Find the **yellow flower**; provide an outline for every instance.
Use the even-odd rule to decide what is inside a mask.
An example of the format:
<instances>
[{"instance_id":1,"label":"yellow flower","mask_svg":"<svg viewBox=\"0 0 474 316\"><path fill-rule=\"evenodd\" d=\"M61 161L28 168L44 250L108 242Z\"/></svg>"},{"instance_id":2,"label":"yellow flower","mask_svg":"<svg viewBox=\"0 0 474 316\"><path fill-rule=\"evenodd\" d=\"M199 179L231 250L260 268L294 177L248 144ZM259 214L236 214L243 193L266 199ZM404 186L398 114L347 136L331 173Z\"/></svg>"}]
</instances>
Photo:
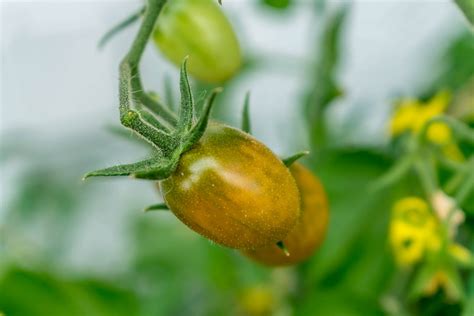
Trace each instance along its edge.
<instances>
[{"instance_id":1,"label":"yellow flower","mask_svg":"<svg viewBox=\"0 0 474 316\"><path fill-rule=\"evenodd\" d=\"M439 226L437 218L431 213L428 205L423 199L416 197L408 197L400 200L393 207L392 217L389 229L389 241L393 251L397 264L403 267L407 267L420 261L427 252L437 252L441 247L441 235L439 231Z\"/></svg>"},{"instance_id":2,"label":"yellow flower","mask_svg":"<svg viewBox=\"0 0 474 316\"><path fill-rule=\"evenodd\" d=\"M423 104L419 107L419 111L415 121L414 122L412 129L415 133L419 132L428 121L433 118L437 116L442 114L446 109L449 104L451 97L450 93L446 91L440 91L427 102Z\"/></svg>"},{"instance_id":3,"label":"yellow flower","mask_svg":"<svg viewBox=\"0 0 474 316\"><path fill-rule=\"evenodd\" d=\"M434 122L428 127L426 136L429 141L435 144L440 145L445 145L449 143L451 141L452 137L452 133L450 128L446 123L442 122Z\"/></svg>"},{"instance_id":4,"label":"yellow flower","mask_svg":"<svg viewBox=\"0 0 474 316\"><path fill-rule=\"evenodd\" d=\"M393 218L401 221L413 226L421 227L426 225L427 221L431 216L429 207L426 201L418 197L406 197L396 202L393 208Z\"/></svg>"},{"instance_id":5,"label":"yellow flower","mask_svg":"<svg viewBox=\"0 0 474 316\"><path fill-rule=\"evenodd\" d=\"M440 91L428 101L424 103L417 100L411 99L402 100L399 104L390 122L390 131L392 136L397 136L405 132L409 132L413 134L419 133L423 127L428 121L437 116L442 114L446 109L451 99L450 93L446 91ZM448 126L441 127L437 126L430 133L436 141L440 141L445 140L446 137L451 136L451 132Z\"/></svg>"},{"instance_id":6,"label":"yellow flower","mask_svg":"<svg viewBox=\"0 0 474 316\"><path fill-rule=\"evenodd\" d=\"M407 99L400 101L395 112L390 121L390 133L393 138L404 133L409 133L413 135L418 135L427 122L435 117L444 113L451 100L451 94L446 91L440 91L427 102L423 102L413 99ZM436 145L440 146L442 151L445 156L455 161L464 161L464 157L461 151L454 141L451 128L445 122L432 122L426 131L426 137L428 141Z\"/></svg>"},{"instance_id":7,"label":"yellow flower","mask_svg":"<svg viewBox=\"0 0 474 316\"><path fill-rule=\"evenodd\" d=\"M420 261L424 254L424 239L423 232L420 230L404 223L400 221L393 221L390 226L390 241L395 257L397 264L401 266L408 266Z\"/></svg>"},{"instance_id":8,"label":"yellow flower","mask_svg":"<svg viewBox=\"0 0 474 316\"><path fill-rule=\"evenodd\" d=\"M420 104L417 100L411 99L407 99L400 102L397 109L392 118L390 122L390 131L392 136L396 136L405 132L406 131L411 129L414 121L415 121L419 111Z\"/></svg>"}]
</instances>

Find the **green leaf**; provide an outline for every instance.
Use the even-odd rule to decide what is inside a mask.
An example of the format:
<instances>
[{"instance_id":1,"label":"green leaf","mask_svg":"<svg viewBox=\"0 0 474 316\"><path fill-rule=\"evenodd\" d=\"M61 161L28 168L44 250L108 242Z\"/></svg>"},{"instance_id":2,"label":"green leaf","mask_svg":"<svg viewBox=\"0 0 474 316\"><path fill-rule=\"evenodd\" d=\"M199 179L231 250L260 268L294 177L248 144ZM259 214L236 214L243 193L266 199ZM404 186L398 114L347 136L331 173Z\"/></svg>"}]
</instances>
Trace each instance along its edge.
<instances>
[{"instance_id":1,"label":"green leaf","mask_svg":"<svg viewBox=\"0 0 474 316\"><path fill-rule=\"evenodd\" d=\"M263 4L273 9L282 10L284 10L290 7L293 2L292 0L261 0Z\"/></svg>"},{"instance_id":2,"label":"green leaf","mask_svg":"<svg viewBox=\"0 0 474 316\"><path fill-rule=\"evenodd\" d=\"M18 268L10 268L0 279L0 310L10 316L20 315L37 316L59 316L63 315L74 316L86 315L91 316L128 316L139 315L138 301L133 292L116 287L103 281L90 279L81 279L73 281L63 279L51 274L30 271Z\"/></svg>"},{"instance_id":3,"label":"green leaf","mask_svg":"<svg viewBox=\"0 0 474 316\"><path fill-rule=\"evenodd\" d=\"M474 296L470 296L466 301L465 306L463 311L462 316L469 316L474 315Z\"/></svg>"},{"instance_id":4,"label":"green leaf","mask_svg":"<svg viewBox=\"0 0 474 316\"><path fill-rule=\"evenodd\" d=\"M201 315L234 315L228 311L229 304L235 304L235 295L239 293L243 282L248 279L250 274L256 270L260 273L267 273L267 269L261 269L239 255L234 251L214 244L188 229L171 214L166 212L156 216L142 216L129 223L133 225L132 268L132 274L134 278L140 281L140 287L146 289L141 297L145 300L143 315L196 315L196 311ZM188 268L192 257L192 269ZM225 309L220 312L212 312L217 309ZM161 237L157 239L158 233Z\"/></svg>"},{"instance_id":5,"label":"green leaf","mask_svg":"<svg viewBox=\"0 0 474 316\"><path fill-rule=\"evenodd\" d=\"M336 80L336 73L340 58L340 44L342 31L347 14L347 7L345 6L331 16L327 21L320 40L315 43L317 53L312 53L320 57L315 62L309 79L308 89L305 95L305 104L304 111L309 125L312 129L311 134L313 145L319 149L326 142L326 127L324 121L324 113L329 104L337 97L343 94Z\"/></svg>"},{"instance_id":6,"label":"green leaf","mask_svg":"<svg viewBox=\"0 0 474 316\"><path fill-rule=\"evenodd\" d=\"M474 55L474 32L464 31L452 40L449 44L446 49L442 51L433 63L429 71L425 76L433 79L428 85L423 94L425 96L433 95L441 88L445 88L454 92L466 85L469 80L473 80L474 68L474 58L471 57ZM432 70L437 68L441 68L439 72L434 76Z\"/></svg>"},{"instance_id":7,"label":"green leaf","mask_svg":"<svg viewBox=\"0 0 474 316\"><path fill-rule=\"evenodd\" d=\"M462 316L467 316L474 315L474 269L471 269L471 270L467 277L467 296L465 305L464 310ZM474 243L473 244L472 242L470 251L474 251ZM471 241L473 237L474 239L474 236L471 236Z\"/></svg>"},{"instance_id":8,"label":"green leaf","mask_svg":"<svg viewBox=\"0 0 474 316\"><path fill-rule=\"evenodd\" d=\"M474 0L454 0L455 2L463 13L464 13L464 15L471 25L471 27L474 27Z\"/></svg>"}]
</instances>

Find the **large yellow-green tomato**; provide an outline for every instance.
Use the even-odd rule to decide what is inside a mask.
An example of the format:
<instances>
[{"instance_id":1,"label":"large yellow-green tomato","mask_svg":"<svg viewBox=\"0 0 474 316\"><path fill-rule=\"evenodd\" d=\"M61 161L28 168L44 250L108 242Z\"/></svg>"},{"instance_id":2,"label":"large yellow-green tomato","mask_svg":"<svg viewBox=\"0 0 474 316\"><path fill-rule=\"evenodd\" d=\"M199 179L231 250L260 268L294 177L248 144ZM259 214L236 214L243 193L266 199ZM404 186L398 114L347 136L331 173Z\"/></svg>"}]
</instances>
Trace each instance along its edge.
<instances>
[{"instance_id":1,"label":"large yellow-green tomato","mask_svg":"<svg viewBox=\"0 0 474 316\"><path fill-rule=\"evenodd\" d=\"M170 0L163 9L158 19L153 36L154 42L162 53L176 65L180 65L185 57L189 55L188 66L188 72L194 77L205 82L218 83L225 81L234 75L241 66L241 56L239 44L231 25L217 4L217 0Z\"/></svg>"},{"instance_id":2,"label":"large yellow-green tomato","mask_svg":"<svg viewBox=\"0 0 474 316\"><path fill-rule=\"evenodd\" d=\"M295 226L300 214L300 197L295 181L288 169L267 147L249 135L239 130L220 124L212 123L198 143L182 155L177 168L171 176L160 183L161 192L166 203L172 212L189 227L200 234L217 243L231 248L246 249L258 248L281 241Z\"/></svg>"},{"instance_id":3,"label":"large yellow-green tomato","mask_svg":"<svg viewBox=\"0 0 474 316\"><path fill-rule=\"evenodd\" d=\"M289 255L287 255L279 248L275 245L271 245L260 249L245 251L245 254L256 261L269 266L283 266L296 264L301 262L310 257L322 242L325 236L329 217L327 197L323 187L319 180L306 168L299 163L295 163L289 168L295 179L301 195L301 216L297 225L283 241L288 251Z\"/></svg>"}]
</instances>

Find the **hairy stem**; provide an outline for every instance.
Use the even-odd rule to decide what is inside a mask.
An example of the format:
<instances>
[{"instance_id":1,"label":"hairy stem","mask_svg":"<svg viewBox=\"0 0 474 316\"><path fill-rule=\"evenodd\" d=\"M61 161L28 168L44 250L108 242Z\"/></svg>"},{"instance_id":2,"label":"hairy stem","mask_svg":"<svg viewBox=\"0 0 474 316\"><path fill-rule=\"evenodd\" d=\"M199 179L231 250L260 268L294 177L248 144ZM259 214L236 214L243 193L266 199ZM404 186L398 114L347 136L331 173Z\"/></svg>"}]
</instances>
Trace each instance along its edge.
<instances>
[{"instance_id":1,"label":"hairy stem","mask_svg":"<svg viewBox=\"0 0 474 316\"><path fill-rule=\"evenodd\" d=\"M130 109L130 106L139 101L150 110L171 124L176 124L176 117L170 110L160 103L154 100L145 93L140 78L139 64L145 48L152 33L157 19L163 7L167 0L148 0L145 11L144 18L137 35L128 53L124 58L121 64L120 71L120 101L121 113Z\"/></svg>"}]
</instances>

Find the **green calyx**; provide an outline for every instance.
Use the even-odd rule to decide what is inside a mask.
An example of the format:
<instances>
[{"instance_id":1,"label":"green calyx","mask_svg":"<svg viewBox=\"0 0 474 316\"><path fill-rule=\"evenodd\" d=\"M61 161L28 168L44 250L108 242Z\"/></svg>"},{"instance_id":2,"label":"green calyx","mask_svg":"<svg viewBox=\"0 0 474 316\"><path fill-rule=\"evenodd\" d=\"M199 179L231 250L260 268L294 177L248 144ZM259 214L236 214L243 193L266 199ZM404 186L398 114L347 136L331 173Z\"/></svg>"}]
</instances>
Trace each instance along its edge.
<instances>
[{"instance_id":1,"label":"green calyx","mask_svg":"<svg viewBox=\"0 0 474 316\"><path fill-rule=\"evenodd\" d=\"M87 173L84 178L99 176L131 176L135 178L155 180L161 180L169 177L176 168L181 155L197 142L205 132L214 99L221 89L215 89L211 94L198 118L196 118L194 101L188 79L186 67L187 57L182 64L180 78L181 103L178 117L169 108L145 92L141 83L139 68L139 63L145 47L153 31L154 26L161 10L167 0L148 0L144 13L144 19L130 50L123 60L120 66L120 82L119 86L120 96L120 121L123 126L130 129L154 147L149 159L130 164L119 165Z\"/></svg>"}]
</instances>

